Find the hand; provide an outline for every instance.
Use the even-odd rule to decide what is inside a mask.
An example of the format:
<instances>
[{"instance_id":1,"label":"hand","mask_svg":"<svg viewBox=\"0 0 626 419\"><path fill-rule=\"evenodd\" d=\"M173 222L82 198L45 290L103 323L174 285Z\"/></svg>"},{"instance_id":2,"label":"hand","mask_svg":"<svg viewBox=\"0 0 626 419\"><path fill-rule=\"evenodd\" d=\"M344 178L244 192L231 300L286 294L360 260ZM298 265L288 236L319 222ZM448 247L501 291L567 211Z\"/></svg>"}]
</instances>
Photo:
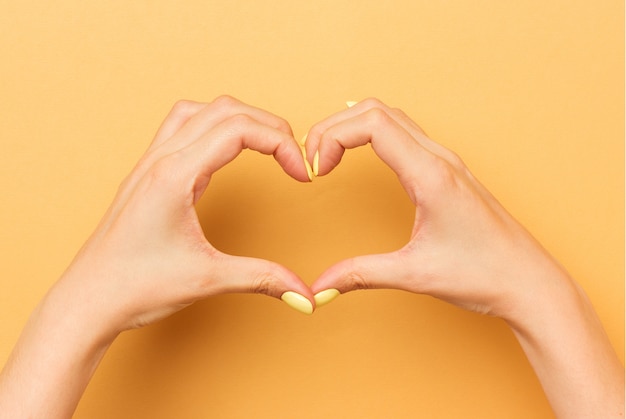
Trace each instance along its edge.
<instances>
[{"instance_id":1,"label":"hand","mask_svg":"<svg viewBox=\"0 0 626 419\"><path fill-rule=\"evenodd\" d=\"M309 181L300 148L293 137L289 125L280 118L227 97L223 97L209 104L181 102L177 104L163 123L149 149L121 186L111 206L95 231L67 270L34 311L0 376L0 413L12 418L31 417L63 418L71 416L93 372L109 346L121 331L146 325L169 315L201 298L227 292L254 292L276 297L295 296L311 311L313 296L309 288L293 273L278 264L263 260L227 255L214 248L204 237L194 206L206 188L213 173L234 158L245 148L273 155L286 173L300 181Z\"/></svg>"},{"instance_id":2,"label":"hand","mask_svg":"<svg viewBox=\"0 0 626 419\"><path fill-rule=\"evenodd\" d=\"M180 102L173 109L162 125L149 149L122 185L113 203L96 231L78 255L57 287L71 287L73 294L98 295L101 306L90 304L89 311L99 311L94 317L111 326L114 332L142 326L167 316L199 299L216 294L238 292L262 293L278 298L289 289L313 299L309 288L293 273L278 264L263 260L227 255L214 248L206 239L200 226L194 206L206 188L213 173L236 157L245 147L267 154L272 154L287 174L302 182L308 180L300 151L287 122L265 111L249 106L229 97L222 97L211 103Z\"/></svg>"},{"instance_id":3,"label":"hand","mask_svg":"<svg viewBox=\"0 0 626 419\"><path fill-rule=\"evenodd\" d=\"M336 289L343 293L357 289L376 288L392 288L431 295L470 310L505 317L524 288L533 289L532 279L543 275L538 269L543 269L553 273L561 268L521 225L517 223L497 201L473 176L457 155L428 138L420 127L399 110L390 108L374 99L364 101L317 124L310 130L307 140L307 150L319 150L319 175L327 174L338 164L345 150L370 143L376 154L395 172L416 208L414 227L408 243L398 251L388 254L357 257L338 263L322 274L312 287L315 293L328 289Z\"/></svg>"},{"instance_id":4,"label":"hand","mask_svg":"<svg viewBox=\"0 0 626 419\"><path fill-rule=\"evenodd\" d=\"M471 310L500 317L508 322L534 369L558 418L624 417L624 370L584 292L567 273L473 176L458 156L428 138L420 128L402 112L370 98L315 125L307 137L307 157L317 153L318 175L327 174L338 164L345 150L370 143L376 154L395 172L416 208L415 222L409 242L402 248L389 254L362 256L339 262L325 271L311 287L318 307L340 293L366 288L392 288L430 295Z\"/></svg>"}]
</instances>

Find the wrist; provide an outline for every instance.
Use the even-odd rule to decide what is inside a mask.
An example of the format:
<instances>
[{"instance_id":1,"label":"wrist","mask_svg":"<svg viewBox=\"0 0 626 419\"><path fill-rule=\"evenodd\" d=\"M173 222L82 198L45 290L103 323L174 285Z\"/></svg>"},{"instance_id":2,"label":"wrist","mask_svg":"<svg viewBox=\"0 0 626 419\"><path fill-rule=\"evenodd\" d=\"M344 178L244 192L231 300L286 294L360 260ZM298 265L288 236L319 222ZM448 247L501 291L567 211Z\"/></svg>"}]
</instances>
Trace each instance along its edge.
<instances>
[{"instance_id":1,"label":"wrist","mask_svg":"<svg viewBox=\"0 0 626 419\"><path fill-rule=\"evenodd\" d=\"M548 262L539 269L527 270L517 277L512 285L512 289L508 295L503 298L498 315L517 333L524 335L533 335L547 327L551 327L551 322L568 317L567 312L579 312L581 308L581 291L579 287L567 272L556 262L552 263Z\"/></svg>"},{"instance_id":2,"label":"wrist","mask_svg":"<svg viewBox=\"0 0 626 419\"><path fill-rule=\"evenodd\" d=\"M501 317L509 324L535 372L557 417L614 417L623 408L624 392L623 368L585 292L555 261L550 268L535 272L528 279L522 291L512 298L507 310Z\"/></svg>"},{"instance_id":3,"label":"wrist","mask_svg":"<svg viewBox=\"0 0 626 419\"><path fill-rule=\"evenodd\" d=\"M31 321L35 321L43 327L52 327L56 330L58 335L64 336L66 341L71 342L75 346L94 351L110 346L119 333L112 325L110 321L105 320L104 312L99 307L100 303L92 300L98 297L84 298L80 293L66 293L62 285L58 284L50 289L31 316Z\"/></svg>"},{"instance_id":4,"label":"wrist","mask_svg":"<svg viewBox=\"0 0 626 419\"><path fill-rule=\"evenodd\" d=\"M83 302L75 302L77 295L65 292L63 284L58 283L48 293L32 313L11 355L0 376L0 410L9 417L37 417L60 418L71 417L89 381L109 346L115 338L115 334L98 325L98 320Z\"/></svg>"}]
</instances>

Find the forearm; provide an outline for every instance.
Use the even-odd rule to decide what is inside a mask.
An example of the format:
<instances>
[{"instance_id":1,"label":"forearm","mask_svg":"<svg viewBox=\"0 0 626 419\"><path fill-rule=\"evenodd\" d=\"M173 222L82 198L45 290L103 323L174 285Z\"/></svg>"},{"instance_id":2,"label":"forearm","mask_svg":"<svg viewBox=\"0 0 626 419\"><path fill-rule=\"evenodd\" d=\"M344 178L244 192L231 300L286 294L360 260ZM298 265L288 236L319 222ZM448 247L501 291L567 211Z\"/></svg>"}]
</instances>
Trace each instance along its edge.
<instances>
[{"instance_id":1,"label":"forearm","mask_svg":"<svg viewBox=\"0 0 626 419\"><path fill-rule=\"evenodd\" d=\"M560 418L619 418L624 416L624 370L586 294L565 272L555 268L548 276L532 278L534 282L540 285L520 299L519 309L514 309L508 321L537 375L556 415Z\"/></svg>"},{"instance_id":2,"label":"forearm","mask_svg":"<svg viewBox=\"0 0 626 419\"><path fill-rule=\"evenodd\" d=\"M103 332L96 323L93 311L87 310L88 304L77 304L71 300L77 295L58 292L53 288L32 314L0 376L0 416L15 418L67 418L71 417L92 375L114 337Z\"/></svg>"}]
</instances>

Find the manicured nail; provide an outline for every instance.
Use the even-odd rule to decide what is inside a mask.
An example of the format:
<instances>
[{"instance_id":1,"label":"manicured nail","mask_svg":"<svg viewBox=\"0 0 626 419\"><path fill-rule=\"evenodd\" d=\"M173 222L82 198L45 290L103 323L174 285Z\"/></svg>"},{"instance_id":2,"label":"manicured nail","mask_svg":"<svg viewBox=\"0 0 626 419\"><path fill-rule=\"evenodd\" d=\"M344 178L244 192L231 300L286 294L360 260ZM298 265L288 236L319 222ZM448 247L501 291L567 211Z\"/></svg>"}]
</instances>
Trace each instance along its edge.
<instances>
[{"instance_id":1,"label":"manicured nail","mask_svg":"<svg viewBox=\"0 0 626 419\"><path fill-rule=\"evenodd\" d=\"M287 291L281 295L281 300L294 309L302 313L307 314L313 314L313 308L311 302L305 297L295 292L291 291Z\"/></svg>"},{"instance_id":2,"label":"manicured nail","mask_svg":"<svg viewBox=\"0 0 626 419\"><path fill-rule=\"evenodd\" d=\"M316 304L316 307L320 307L329 303L341 294L337 289L328 289L318 293L314 295L314 299Z\"/></svg>"},{"instance_id":3,"label":"manicured nail","mask_svg":"<svg viewBox=\"0 0 626 419\"><path fill-rule=\"evenodd\" d=\"M306 141L308 134L305 134L301 139L299 142L300 146L303 146L304 147L306 143Z\"/></svg>"},{"instance_id":4,"label":"manicured nail","mask_svg":"<svg viewBox=\"0 0 626 419\"><path fill-rule=\"evenodd\" d=\"M313 179L313 171L310 164L307 159L306 156L306 150L302 145L300 148L302 153L303 159L307 173L309 180L312 181Z\"/></svg>"},{"instance_id":5,"label":"manicured nail","mask_svg":"<svg viewBox=\"0 0 626 419\"><path fill-rule=\"evenodd\" d=\"M347 105L349 109L350 108L357 104L359 102L355 101L346 101L346 105Z\"/></svg>"},{"instance_id":6,"label":"manicured nail","mask_svg":"<svg viewBox=\"0 0 626 419\"><path fill-rule=\"evenodd\" d=\"M313 163L313 172L314 176L318 176L319 170L319 150L317 150L314 156Z\"/></svg>"}]
</instances>

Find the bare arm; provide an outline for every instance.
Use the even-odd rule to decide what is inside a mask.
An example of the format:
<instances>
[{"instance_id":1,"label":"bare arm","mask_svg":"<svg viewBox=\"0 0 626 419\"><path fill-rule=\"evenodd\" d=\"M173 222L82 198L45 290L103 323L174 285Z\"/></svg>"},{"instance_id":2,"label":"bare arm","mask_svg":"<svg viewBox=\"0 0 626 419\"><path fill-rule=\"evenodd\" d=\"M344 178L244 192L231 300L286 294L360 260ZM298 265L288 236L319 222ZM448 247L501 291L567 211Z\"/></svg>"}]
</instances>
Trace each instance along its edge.
<instances>
[{"instance_id":1,"label":"bare arm","mask_svg":"<svg viewBox=\"0 0 626 419\"><path fill-rule=\"evenodd\" d=\"M228 255L220 252L206 241L193 206L205 190L213 173L233 159L246 147L273 156L289 175L301 181L309 180L300 150L286 121L259 109L251 107L231 98L223 97L210 104L183 102L176 105L161 127L147 152L121 186L111 206L94 233L80 251L71 265L34 311L0 376L0 416L11 418L67 418L71 416L93 373L109 346L122 331L143 326L163 318L205 297L228 292L254 292L285 299L285 295L299 295L299 301L312 310L313 294L297 275L278 264L263 260Z\"/></svg>"},{"instance_id":2,"label":"bare arm","mask_svg":"<svg viewBox=\"0 0 626 419\"><path fill-rule=\"evenodd\" d=\"M400 250L387 254L364 256L342 261L326 270L312 286L319 306L328 301L336 289L341 293L368 288L392 288L430 295L470 310L503 318L511 327L537 374L553 409L559 418L618 418L624 416L624 370L584 292L563 268L498 202L475 178L457 155L431 140L417 125L400 110L390 108L378 100L369 99L324 120L310 130L307 140L308 157L318 154L319 175L326 175L338 164L345 150L370 143L374 151L397 175L416 208L415 221L410 241Z\"/></svg>"}]
</instances>

